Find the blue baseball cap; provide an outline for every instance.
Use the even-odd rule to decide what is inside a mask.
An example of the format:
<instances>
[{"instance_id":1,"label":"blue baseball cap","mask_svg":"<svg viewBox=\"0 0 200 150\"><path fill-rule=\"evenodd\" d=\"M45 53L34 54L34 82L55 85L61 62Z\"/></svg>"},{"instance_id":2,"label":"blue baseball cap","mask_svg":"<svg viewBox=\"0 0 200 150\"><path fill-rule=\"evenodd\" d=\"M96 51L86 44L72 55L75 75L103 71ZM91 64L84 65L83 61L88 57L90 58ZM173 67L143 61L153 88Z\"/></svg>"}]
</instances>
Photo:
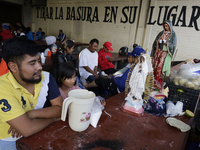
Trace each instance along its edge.
<instances>
[{"instance_id":1,"label":"blue baseball cap","mask_svg":"<svg viewBox=\"0 0 200 150\"><path fill-rule=\"evenodd\" d=\"M140 46L135 47L137 48L133 48L135 49L131 52L127 54L131 56L137 57L141 55L141 53L146 53L146 51Z\"/></svg>"},{"instance_id":2,"label":"blue baseball cap","mask_svg":"<svg viewBox=\"0 0 200 150\"><path fill-rule=\"evenodd\" d=\"M3 28L7 29L8 30L9 30L9 26L7 25L3 25Z\"/></svg>"}]
</instances>

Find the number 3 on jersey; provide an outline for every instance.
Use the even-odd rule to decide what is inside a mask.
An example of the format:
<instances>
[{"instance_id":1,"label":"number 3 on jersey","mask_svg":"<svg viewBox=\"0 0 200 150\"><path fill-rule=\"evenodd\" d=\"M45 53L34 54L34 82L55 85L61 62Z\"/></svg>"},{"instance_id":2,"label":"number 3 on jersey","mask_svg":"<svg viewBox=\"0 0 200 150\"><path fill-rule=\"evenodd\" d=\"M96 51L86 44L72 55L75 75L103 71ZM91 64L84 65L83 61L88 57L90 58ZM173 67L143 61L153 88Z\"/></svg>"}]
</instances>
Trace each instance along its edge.
<instances>
[{"instance_id":1,"label":"number 3 on jersey","mask_svg":"<svg viewBox=\"0 0 200 150\"><path fill-rule=\"evenodd\" d=\"M1 110L5 112L10 111L11 107L7 100L3 99L1 100L0 101L0 108L3 109Z\"/></svg>"}]
</instances>

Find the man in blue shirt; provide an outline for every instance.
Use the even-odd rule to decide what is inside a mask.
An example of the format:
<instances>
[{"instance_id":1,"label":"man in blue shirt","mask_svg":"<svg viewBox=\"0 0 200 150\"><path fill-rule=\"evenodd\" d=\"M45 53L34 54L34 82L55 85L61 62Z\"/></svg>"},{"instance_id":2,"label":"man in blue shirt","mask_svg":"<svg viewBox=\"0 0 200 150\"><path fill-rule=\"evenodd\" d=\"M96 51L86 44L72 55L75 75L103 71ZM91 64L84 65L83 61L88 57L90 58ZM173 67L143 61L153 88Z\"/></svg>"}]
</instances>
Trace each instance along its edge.
<instances>
[{"instance_id":1,"label":"man in blue shirt","mask_svg":"<svg viewBox=\"0 0 200 150\"><path fill-rule=\"evenodd\" d=\"M27 27L26 31L26 35L28 39L33 40L33 34L30 28L31 27Z\"/></svg>"},{"instance_id":2,"label":"man in blue shirt","mask_svg":"<svg viewBox=\"0 0 200 150\"><path fill-rule=\"evenodd\" d=\"M59 34L57 38L60 42L63 42L66 38L66 36L63 32L63 30L59 30Z\"/></svg>"},{"instance_id":3,"label":"man in blue shirt","mask_svg":"<svg viewBox=\"0 0 200 150\"><path fill-rule=\"evenodd\" d=\"M115 77L111 79L109 78L101 77L101 76L89 84L85 83L83 83L83 85L85 88L98 87L102 88L104 90L109 92L114 95L124 91L125 89L125 83L127 79L128 74L130 70L132 67L127 70L126 71L121 77ZM140 55L146 53L144 49L140 47L136 47L131 53L128 53L128 62L132 64L133 65L136 61Z\"/></svg>"},{"instance_id":4,"label":"man in blue shirt","mask_svg":"<svg viewBox=\"0 0 200 150\"><path fill-rule=\"evenodd\" d=\"M38 40L43 41L45 41L45 36L46 38L45 33L46 32L42 32L40 36L39 35Z\"/></svg>"},{"instance_id":5,"label":"man in blue shirt","mask_svg":"<svg viewBox=\"0 0 200 150\"><path fill-rule=\"evenodd\" d=\"M36 35L37 37L41 36L42 30L42 28L38 28L38 32L37 30Z\"/></svg>"}]
</instances>

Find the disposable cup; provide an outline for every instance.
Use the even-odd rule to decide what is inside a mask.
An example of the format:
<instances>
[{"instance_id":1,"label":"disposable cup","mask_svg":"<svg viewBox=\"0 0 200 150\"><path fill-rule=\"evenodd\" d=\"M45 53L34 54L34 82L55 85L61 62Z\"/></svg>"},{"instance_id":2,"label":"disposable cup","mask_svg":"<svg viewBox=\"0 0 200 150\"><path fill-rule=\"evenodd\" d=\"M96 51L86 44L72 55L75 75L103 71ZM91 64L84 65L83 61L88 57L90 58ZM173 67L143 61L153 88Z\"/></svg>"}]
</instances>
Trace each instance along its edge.
<instances>
[{"instance_id":1,"label":"disposable cup","mask_svg":"<svg viewBox=\"0 0 200 150\"><path fill-rule=\"evenodd\" d=\"M45 62L46 57L41 57L41 61L43 65Z\"/></svg>"},{"instance_id":2,"label":"disposable cup","mask_svg":"<svg viewBox=\"0 0 200 150\"><path fill-rule=\"evenodd\" d=\"M48 57L51 57L51 51L48 51Z\"/></svg>"}]
</instances>

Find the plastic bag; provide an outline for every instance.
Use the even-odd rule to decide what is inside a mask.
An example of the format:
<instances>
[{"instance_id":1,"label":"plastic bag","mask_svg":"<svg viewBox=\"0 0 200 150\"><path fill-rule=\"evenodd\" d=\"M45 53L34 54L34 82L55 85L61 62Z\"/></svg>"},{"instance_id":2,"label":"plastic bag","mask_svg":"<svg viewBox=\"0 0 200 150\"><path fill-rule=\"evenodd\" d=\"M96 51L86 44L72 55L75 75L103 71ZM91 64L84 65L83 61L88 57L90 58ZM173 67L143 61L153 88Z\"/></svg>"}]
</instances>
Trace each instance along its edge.
<instances>
[{"instance_id":1,"label":"plastic bag","mask_svg":"<svg viewBox=\"0 0 200 150\"><path fill-rule=\"evenodd\" d=\"M167 101L166 106L166 113L165 117L171 116L175 116L180 115L183 113L183 103L181 101L177 101L176 105L173 105L175 104L171 101Z\"/></svg>"},{"instance_id":2,"label":"plastic bag","mask_svg":"<svg viewBox=\"0 0 200 150\"><path fill-rule=\"evenodd\" d=\"M182 64L177 72L175 72L172 74L171 74L170 78L170 82L172 82L176 85L183 86L187 88L195 89L196 90L200 90L200 63L198 64L186 63L188 64Z\"/></svg>"},{"instance_id":3,"label":"plastic bag","mask_svg":"<svg viewBox=\"0 0 200 150\"><path fill-rule=\"evenodd\" d=\"M91 117L90 122L91 120L91 124L95 129L97 126L97 125L102 113L102 111L104 108L101 104L101 103L98 97L96 97L94 102L93 105L91 113Z\"/></svg>"},{"instance_id":4,"label":"plastic bag","mask_svg":"<svg viewBox=\"0 0 200 150\"><path fill-rule=\"evenodd\" d=\"M132 104L128 101L127 100L123 106L123 107L122 111L125 112L129 113L136 116L140 116L144 114L143 113L144 110L142 106L143 106L143 103Z\"/></svg>"}]
</instances>

